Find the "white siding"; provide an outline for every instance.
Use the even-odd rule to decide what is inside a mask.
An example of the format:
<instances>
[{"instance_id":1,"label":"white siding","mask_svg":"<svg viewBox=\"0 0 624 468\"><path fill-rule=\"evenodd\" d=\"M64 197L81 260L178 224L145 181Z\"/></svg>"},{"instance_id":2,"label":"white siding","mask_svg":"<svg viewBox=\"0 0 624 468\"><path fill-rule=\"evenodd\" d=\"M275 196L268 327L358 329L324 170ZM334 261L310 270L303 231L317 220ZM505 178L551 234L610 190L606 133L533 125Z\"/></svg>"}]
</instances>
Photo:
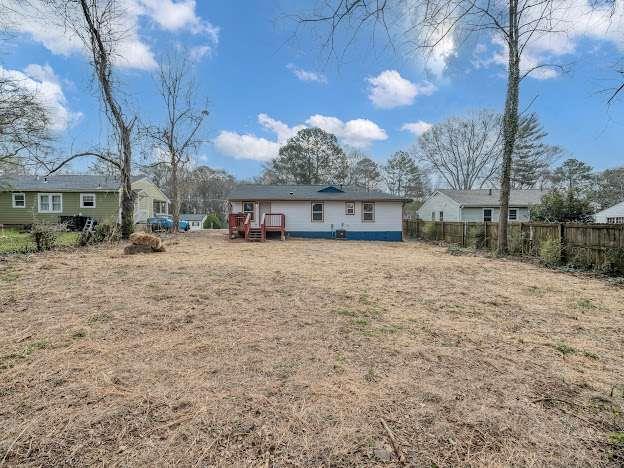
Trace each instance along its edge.
<instances>
[{"instance_id":1,"label":"white siding","mask_svg":"<svg viewBox=\"0 0 624 468\"><path fill-rule=\"evenodd\" d=\"M355 202L355 215L345 215L345 201L324 201L324 222L312 222L311 217L311 201L271 201L271 213L285 213L286 231L320 232L331 232L337 229L345 229L349 231L391 231L400 232L402 228L402 202L375 202L375 222L362 222L362 202ZM242 207L241 202L234 201L232 205L232 212L240 212ZM258 203L255 207L255 221L258 222Z\"/></svg>"},{"instance_id":2,"label":"white siding","mask_svg":"<svg viewBox=\"0 0 624 468\"><path fill-rule=\"evenodd\" d=\"M607 223L607 218L611 218L624 217L624 202L615 205L611 207L604 210L600 211L595 214L595 223Z\"/></svg>"},{"instance_id":3,"label":"white siding","mask_svg":"<svg viewBox=\"0 0 624 468\"><path fill-rule=\"evenodd\" d=\"M466 207L462 209L461 221L476 222L483 222L483 207ZM530 220L529 213L529 209L526 207L512 207L512 209L517 209L517 217L516 221L521 222L527 222ZM499 218L499 208L495 207L486 207L492 209L492 222L498 222Z\"/></svg>"},{"instance_id":4,"label":"white siding","mask_svg":"<svg viewBox=\"0 0 624 468\"><path fill-rule=\"evenodd\" d=\"M427 199L419 209L418 212L419 218L426 221L432 221L432 213L435 213L435 220L439 222L439 212L443 211L443 221L460 221L460 209L458 203L441 193L437 192Z\"/></svg>"}]
</instances>

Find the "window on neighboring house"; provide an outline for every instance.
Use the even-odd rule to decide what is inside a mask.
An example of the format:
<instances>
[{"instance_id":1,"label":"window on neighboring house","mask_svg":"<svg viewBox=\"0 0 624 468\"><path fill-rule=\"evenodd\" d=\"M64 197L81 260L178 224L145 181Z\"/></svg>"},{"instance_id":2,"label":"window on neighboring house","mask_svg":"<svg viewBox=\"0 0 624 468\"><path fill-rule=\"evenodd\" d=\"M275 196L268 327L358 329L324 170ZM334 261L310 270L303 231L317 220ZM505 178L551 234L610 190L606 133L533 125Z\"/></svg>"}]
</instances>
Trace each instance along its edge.
<instances>
[{"instance_id":1,"label":"window on neighboring house","mask_svg":"<svg viewBox=\"0 0 624 468\"><path fill-rule=\"evenodd\" d=\"M42 213L58 213L62 212L62 194L40 193L38 196L38 211Z\"/></svg>"},{"instance_id":2,"label":"window on neighboring house","mask_svg":"<svg viewBox=\"0 0 624 468\"><path fill-rule=\"evenodd\" d=\"M439 221L444 221L444 216L443 211L440 211L439 214Z\"/></svg>"},{"instance_id":3,"label":"window on neighboring house","mask_svg":"<svg viewBox=\"0 0 624 468\"><path fill-rule=\"evenodd\" d=\"M508 220L513 221L517 220L517 209L509 209L509 213Z\"/></svg>"},{"instance_id":4,"label":"window on neighboring house","mask_svg":"<svg viewBox=\"0 0 624 468\"><path fill-rule=\"evenodd\" d=\"M492 209L483 209L483 221L486 222L491 222L492 220Z\"/></svg>"},{"instance_id":5,"label":"window on neighboring house","mask_svg":"<svg viewBox=\"0 0 624 468\"><path fill-rule=\"evenodd\" d=\"M434 221L435 221L435 213L436 212L432 211L431 216L431 220Z\"/></svg>"},{"instance_id":6,"label":"window on neighboring house","mask_svg":"<svg viewBox=\"0 0 624 468\"><path fill-rule=\"evenodd\" d=\"M158 200L154 200L153 203L153 210L155 215L167 214L167 202Z\"/></svg>"},{"instance_id":7,"label":"window on neighboring house","mask_svg":"<svg viewBox=\"0 0 624 468\"><path fill-rule=\"evenodd\" d=\"M26 206L25 194L23 193L13 193L12 196L12 207L15 208L25 208Z\"/></svg>"},{"instance_id":8,"label":"window on neighboring house","mask_svg":"<svg viewBox=\"0 0 624 468\"><path fill-rule=\"evenodd\" d=\"M311 220L314 222L323 222L324 220L324 203L322 202L313 202L311 205Z\"/></svg>"},{"instance_id":9,"label":"window on neighboring house","mask_svg":"<svg viewBox=\"0 0 624 468\"><path fill-rule=\"evenodd\" d=\"M355 202L345 202L345 214L348 215L355 215Z\"/></svg>"},{"instance_id":10,"label":"window on neighboring house","mask_svg":"<svg viewBox=\"0 0 624 468\"><path fill-rule=\"evenodd\" d=\"M252 201L246 201L242 203L242 210L245 214L249 213L251 215L249 220L253 221L254 219L254 202Z\"/></svg>"},{"instance_id":11,"label":"window on neighboring house","mask_svg":"<svg viewBox=\"0 0 624 468\"><path fill-rule=\"evenodd\" d=\"M366 202L362 203L362 221L367 222L374 222L375 218L375 204L371 202Z\"/></svg>"},{"instance_id":12,"label":"window on neighboring house","mask_svg":"<svg viewBox=\"0 0 624 468\"><path fill-rule=\"evenodd\" d=\"M608 217L607 219L607 223L610 224L624 224L624 217Z\"/></svg>"},{"instance_id":13,"label":"window on neighboring house","mask_svg":"<svg viewBox=\"0 0 624 468\"><path fill-rule=\"evenodd\" d=\"M96 195L92 193L81 193L80 196L80 207L83 208L95 208L96 206Z\"/></svg>"}]
</instances>

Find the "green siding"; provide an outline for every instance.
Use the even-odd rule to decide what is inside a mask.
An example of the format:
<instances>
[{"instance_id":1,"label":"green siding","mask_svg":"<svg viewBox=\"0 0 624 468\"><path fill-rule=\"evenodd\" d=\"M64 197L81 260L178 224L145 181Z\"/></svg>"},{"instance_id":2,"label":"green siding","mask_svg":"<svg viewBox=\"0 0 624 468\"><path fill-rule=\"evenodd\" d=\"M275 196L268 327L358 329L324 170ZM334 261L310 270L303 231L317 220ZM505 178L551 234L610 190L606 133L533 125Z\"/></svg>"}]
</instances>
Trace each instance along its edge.
<instances>
[{"instance_id":1,"label":"green siding","mask_svg":"<svg viewBox=\"0 0 624 468\"><path fill-rule=\"evenodd\" d=\"M25 193L26 199L26 208L12 208L12 192L0 192L0 224L9 225L17 225L32 224L35 220L51 222L58 222L60 216L72 216L79 215L93 217L102 222L117 221L118 205L118 192L81 192L84 193L95 193L96 197L96 208L80 208L80 192L66 192L58 191L50 193L62 193L62 213L38 213L37 194L46 192L23 192L15 191L21 193Z\"/></svg>"}]
</instances>

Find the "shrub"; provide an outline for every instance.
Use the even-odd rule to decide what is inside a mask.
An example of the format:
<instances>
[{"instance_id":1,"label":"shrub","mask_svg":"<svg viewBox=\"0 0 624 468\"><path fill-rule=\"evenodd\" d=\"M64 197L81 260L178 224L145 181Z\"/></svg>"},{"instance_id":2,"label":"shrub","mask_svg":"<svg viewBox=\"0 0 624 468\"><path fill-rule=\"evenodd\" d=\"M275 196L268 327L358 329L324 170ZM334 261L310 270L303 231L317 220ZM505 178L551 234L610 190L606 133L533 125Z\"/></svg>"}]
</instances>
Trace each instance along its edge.
<instances>
[{"instance_id":1,"label":"shrub","mask_svg":"<svg viewBox=\"0 0 624 468\"><path fill-rule=\"evenodd\" d=\"M559 239L548 239L541 243L539 250L539 255L546 265L551 266L555 266L561 264L562 252L562 247L561 243Z\"/></svg>"},{"instance_id":2,"label":"shrub","mask_svg":"<svg viewBox=\"0 0 624 468\"><path fill-rule=\"evenodd\" d=\"M119 228L118 224L98 223L92 232L85 232L81 233L79 241L80 245L84 246L85 245L106 242L115 242L121 239Z\"/></svg>"},{"instance_id":3,"label":"shrub","mask_svg":"<svg viewBox=\"0 0 624 468\"><path fill-rule=\"evenodd\" d=\"M37 223L32 225L31 232L31 236L36 248L36 250L40 252L52 249L56 243L57 232L62 229L59 225L55 225L47 223Z\"/></svg>"},{"instance_id":4,"label":"shrub","mask_svg":"<svg viewBox=\"0 0 624 468\"><path fill-rule=\"evenodd\" d=\"M224 227L224 223L222 221L216 213L213 213L209 214L204 222L203 228L206 229L220 229Z\"/></svg>"},{"instance_id":5,"label":"shrub","mask_svg":"<svg viewBox=\"0 0 624 468\"><path fill-rule=\"evenodd\" d=\"M603 263L600 267L600 270L605 274L611 276L624 276L624 248L608 248L605 252L605 259Z\"/></svg>"}]
</instances>

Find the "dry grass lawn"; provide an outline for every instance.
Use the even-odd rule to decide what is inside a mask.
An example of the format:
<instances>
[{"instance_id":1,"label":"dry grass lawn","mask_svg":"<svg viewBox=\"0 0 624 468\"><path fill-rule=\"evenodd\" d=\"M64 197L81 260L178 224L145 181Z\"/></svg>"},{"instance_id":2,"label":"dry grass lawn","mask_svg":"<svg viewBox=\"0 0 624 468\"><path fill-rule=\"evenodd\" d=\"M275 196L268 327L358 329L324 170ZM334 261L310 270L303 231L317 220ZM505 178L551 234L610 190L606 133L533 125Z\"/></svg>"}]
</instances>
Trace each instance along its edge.
<instances>
[{"instance_id":1,"label":"dry grass lawn","mask_svg":"<svg viewBox=\"0 0 624 468\"><path fill-rule=\"evenodd\" d=\"M122 256L120 246L8 258L0 263L0 465L360 466L365 465L393 466L400 463L381 420L386 422L408 466L616 466L624 462L624 291L601 280L561 273L513 261L451 256L442 248L424 244L298 240L257 244L230 242L219 232L183 235L168 244L166 253Z\"/></svg>"}]
</instances>

